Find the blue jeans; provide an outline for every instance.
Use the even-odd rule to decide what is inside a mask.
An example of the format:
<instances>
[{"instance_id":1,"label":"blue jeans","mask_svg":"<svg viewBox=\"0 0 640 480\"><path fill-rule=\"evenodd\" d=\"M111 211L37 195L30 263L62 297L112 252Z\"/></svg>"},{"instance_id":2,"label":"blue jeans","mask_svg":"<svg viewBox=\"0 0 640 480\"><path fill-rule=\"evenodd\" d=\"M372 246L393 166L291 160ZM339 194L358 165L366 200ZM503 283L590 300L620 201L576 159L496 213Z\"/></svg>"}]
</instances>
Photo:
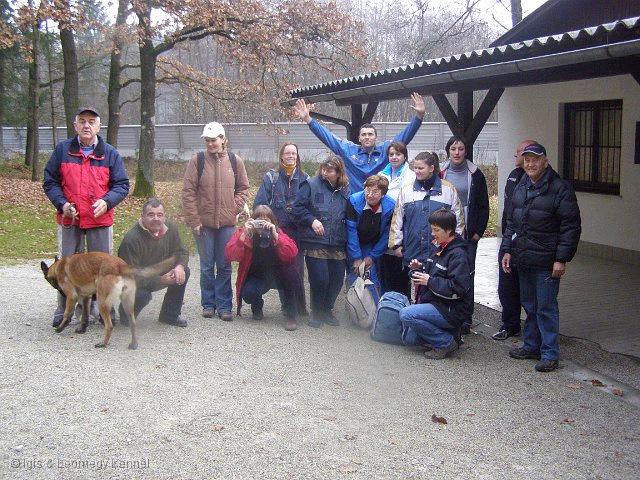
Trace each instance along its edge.
<instances>
[{"instance_id":1,"label":"blue jeans","mask_svg":"<svg viewBox=\"0 0 640 480\"><path fill-rule=\"evenodd\" d=\"M540 352L542 360L558 360L559 356L558 334L559 330L559 311L557 299L559 288L560 279L551 278L551 271L544 269L528 268L521 266L518 270L520 285L520 299L527 314L523 334L523 348L531 352Z\"/></svg>"},{"instance_id":2,"label":"blue jeans","mask_svg":"<svg viewBox=\"0 0 640 480\"><path fill-rule=\"evenodd\" d=\"M312 312L318 314L329 313L333 308L337 297L344 283L345 269L345 260L338 260L322 259L306 256L306 264L308 273L310 288L311 306Z\"/></svg>"},{"instance_id":3,"label":"blue jeans","mask_svg":"<svg viewBox=\"0 0 640 480\"><path fill-rule=\"evenodd\" d=\"M200 274L201 304L204 309L216 309L219 314L231 312L232 306L231 263L226 260L224 251L227 243L235 231L235 227L212 228L202 226L200 235L194 235L200 258Z\"/></svg>"},{"instance_id":4,"label":"blue jeans","mask_svg":"<svg viewBox=\"0 0 640 480\"><path fill-rule=\"evenodd\" d=\"M449 347L454 341L454 328L440 313L432 304L428 303L416 304L403 308L400 312L400 320L404 328L411 330L417 334L425 343L436 349L441 349Z\"/></svg>"}]
</instances>

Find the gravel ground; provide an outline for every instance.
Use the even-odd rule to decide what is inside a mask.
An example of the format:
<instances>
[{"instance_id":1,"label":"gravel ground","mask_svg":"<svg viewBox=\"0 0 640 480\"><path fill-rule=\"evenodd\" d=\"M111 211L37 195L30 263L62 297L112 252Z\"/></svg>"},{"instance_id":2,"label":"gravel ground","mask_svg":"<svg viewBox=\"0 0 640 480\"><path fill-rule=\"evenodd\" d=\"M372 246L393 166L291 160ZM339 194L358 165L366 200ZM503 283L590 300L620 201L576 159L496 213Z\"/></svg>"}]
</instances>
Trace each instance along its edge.
<instances>
[{"instance_id":1,"label":"gravel ground","mask_svg":"<svg viewBox=\"0 0 640 480\"><path fill-rule=\"evenodd\" d=\"M0 316L0 347L4 366L0 382L0 478L111 478L132 479L233 478L242 479L427 478L514 479L587 478L636 479L640 461L640 426L637 406L570 377L564 369L548 374L535 373L532 361L515 361L506 357L506 346L481 335L469 335L464 349L455 358L431 362L412 350L371 342L366 332L346 327L301 328L295 332L284 332L275 292L268 294L265 321L249 321L249 311L231 323L201 318L196 271L191 280L183 313L190 326L184 330L155 322L161 299L157 298L140 316L140 350L128 351L129 331L118 324L106 351L92 348L102 334L100 325L91 325L85 335L74 334L72 328L58 335L49 326L56 296L35 264L0 267L0 278L5 285ZM627 379L638 379L638 362L603 353L596 346L568 341L563 346L567 363L572 355L613 365L607 373L619 373ZM496 312L478 307L475 321L495 328ZM433 415L447 419L445 425L432 421Z\"/></svg>"}]
</instances>

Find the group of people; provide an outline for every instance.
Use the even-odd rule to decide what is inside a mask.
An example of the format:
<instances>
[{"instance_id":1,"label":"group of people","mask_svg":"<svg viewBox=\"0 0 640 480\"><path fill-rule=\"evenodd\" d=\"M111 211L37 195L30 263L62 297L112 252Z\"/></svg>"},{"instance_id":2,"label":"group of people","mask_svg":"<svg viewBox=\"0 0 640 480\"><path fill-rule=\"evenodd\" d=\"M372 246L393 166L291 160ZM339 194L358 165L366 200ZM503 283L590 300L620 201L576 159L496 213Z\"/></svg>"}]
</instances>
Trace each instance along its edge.
<instances>
[{"instance_id":1,"label":"group of people","mask_svg":"<svg viewBox=\"0 0 640 480\"><path fill-rule=\"evenodd\" d=\"M238 262L235 305L239 315L243 303L249 303L254 320L264 318L264 293L277 288L288 330L295 330L302 315L311 327L340 324L332 309L346 278L350 284L364 270L379 295L389 291L401 292L415 302L400 312L400 320L429 358L444 358L456 350L471 326L476 249L489 221L488 185L480 168L466 157L468 146L464 138L454 135L446 144L447 161L441 166L436 152L419 152L409 166L407 146L420 128L426 107L420 94L411 95L414 118L393 140L378 143L374 125L361 125L358 144L339 138L310 116L313 107L300 98L293 111L332 152L312 177L303 172L297 145L285 142L279 150L279 167L265 173L248 217L240 228L235 226L247 207L249 183L243 159L232 152L223 126L215 121L205 126L202 135L206 149L192 157L185 170L182 195L184 218L193 233L199 254L202 317L232 321L231 262ZM516 160L524 164L509 175L506 189L501 251L500 297L503 304L503 327L493 336L498 341L520 334L520 305L527 313L523 346L509 352L513 358L540 358L536 369L547 372L557 367L558 310L556 301L560 275L575 253L580 233L580 218L574 191L549 167L544 146L529 140L519 147ZM63 256L86 249L112 253L113 208L127 196L129 185L121 156L97 134L101 125L97 110L83 107L75 118L77 137L60 143L45 168L44 189L57 210L59 250ZM148 266L176 254L177 265L162 277L138 286L135 315L150 301L152 292L167 288L158 320L177 326L187 326L181 315L185 287L189 278L188 255L174 224L166 220L162 201L151 198L143 207L141 218L125 236L117 254L134 266ZM303 279L305 265L309 281L310 300L308 312ZM53 326L62 320L63 303L60 299ZM121 321L127 323L125 312L120 312Z\"/></svg>"}]
</instances>

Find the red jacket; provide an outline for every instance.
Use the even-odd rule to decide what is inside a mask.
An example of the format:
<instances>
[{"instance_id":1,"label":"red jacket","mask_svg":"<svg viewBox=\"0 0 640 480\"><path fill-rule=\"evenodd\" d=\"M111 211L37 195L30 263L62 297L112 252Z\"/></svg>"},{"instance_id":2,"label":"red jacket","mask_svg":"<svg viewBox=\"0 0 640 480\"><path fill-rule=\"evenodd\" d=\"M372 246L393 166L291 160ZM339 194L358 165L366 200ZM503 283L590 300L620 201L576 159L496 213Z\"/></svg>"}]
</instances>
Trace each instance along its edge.
<instances>
[{"instance_id":1,"label":"red jacket","mask_svg":"<svg viewBox=\"0 0 640 480\"><path fill-rule=\"evenodd\" d=\"M235 232L225 247L225 255L229 261L235 261L239 262L236 286L237 313L240 314L241 304L241 294L242 288L252 262L253 254L253 250L252 239L246 236L243 242L240 238L245 229L240 227ZM295 259L298 253L298 248L295 242L280 229L278 229L278 240L275 246L276 253L280 262L285 264L292 263Z\"/></svg>"}]
</instances>

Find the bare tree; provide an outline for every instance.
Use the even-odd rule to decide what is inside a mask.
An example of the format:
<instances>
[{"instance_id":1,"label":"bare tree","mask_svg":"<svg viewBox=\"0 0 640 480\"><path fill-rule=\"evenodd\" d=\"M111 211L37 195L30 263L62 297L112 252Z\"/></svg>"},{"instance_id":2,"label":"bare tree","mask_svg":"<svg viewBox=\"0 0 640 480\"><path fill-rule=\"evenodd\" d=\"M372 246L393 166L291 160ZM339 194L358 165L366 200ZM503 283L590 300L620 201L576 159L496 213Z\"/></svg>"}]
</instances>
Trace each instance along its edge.
<instances>
[{"instance_id":1,"label":"bare tree","mask_svg":"<svg viewBox=\"0 0 640 480\"><path fill-rule=\"evenodd\" d=\"M179 82L186 79L184 75L195 71L159 57L180 44L210 37L215 37L221 46L228 63L235 65L239 75L238 81L232 83L222 78L210 78L202 88L213 95L219 95L214 90L237 100L277 108L278 99L268 96L274 85L282 92L293 86L299 75L299 69L306 64L318 66L335 73L347 58L362 56L363 50L359 45L359 27L352 19L333 4L308 0L274 0L267 2L255 0L241 0L230 2L215 0L186 0L182 2L142 0L133 0L133 10L138 19L138 41L140 56L140 78L141 86L140 121L141 125L139 157L134 196L147 196L153 194L153 167L155 139L156 68L162 62L164 77L159 80ZM154 6L160 7L172 19L160 28L151 24L151 11ZM160 42L153 42L164 29L164 34ZM188 75L193 79L198 75Z\"/></svg>"},{"instance_id":2,"label":"bare tree","mask_svg":"<svg viewBox=\"0 0 640 480\"><path fill-rule=\"evenodd\" d=\"M113 44L111 50L108 96L108 117L107 142L116 147L118 142L118 133L120 125L120 113L121 109L120 100L120 93L123 87L121 81L121 77L123 69L122 60L122 55L125 42L124 36L126 31L126 20L131 12L129 8L130 4L130 0L119 0L114 33L113 34Z\"/></svg>"}]
</instances>

